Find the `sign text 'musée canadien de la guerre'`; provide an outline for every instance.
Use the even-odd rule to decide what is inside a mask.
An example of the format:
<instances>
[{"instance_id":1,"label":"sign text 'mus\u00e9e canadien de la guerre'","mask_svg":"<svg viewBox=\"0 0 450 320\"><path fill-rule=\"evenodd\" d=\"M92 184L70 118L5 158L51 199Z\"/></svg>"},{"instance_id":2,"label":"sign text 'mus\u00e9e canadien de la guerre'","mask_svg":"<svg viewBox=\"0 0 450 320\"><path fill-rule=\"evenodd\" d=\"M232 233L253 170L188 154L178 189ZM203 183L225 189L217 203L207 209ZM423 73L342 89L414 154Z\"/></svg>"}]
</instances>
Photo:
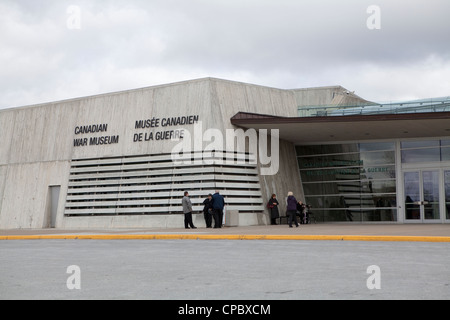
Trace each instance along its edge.
<instances>
[{"instance_id":1,"label":"sign text 'mus\u00e9e canadien de la guerre'","mask_svg":"<svg viewBox=\"0 0 450 320\"><path fill-rule=\"evenodd\" d=\"M75 137L74 142L74 147L78 147L104 145L118 144L120 139L120 135L107 135L108 129L108 124L93 124L89 125L76 126L74 130ZM160 127L164 128L176 126L191 125L199 122L199 115L192 115L190 116L159 118L154 117L150 119L136 120L134 129L136 130L160 128ZM135 133L133 137L133 142L160 140L183 139L184 135L184 129L177 129L175 130L167 130L151 131L143 133ZM94 135L94 134L98 136L90 137L86 137L86 135Z\"/></svg>"}]
</instances>

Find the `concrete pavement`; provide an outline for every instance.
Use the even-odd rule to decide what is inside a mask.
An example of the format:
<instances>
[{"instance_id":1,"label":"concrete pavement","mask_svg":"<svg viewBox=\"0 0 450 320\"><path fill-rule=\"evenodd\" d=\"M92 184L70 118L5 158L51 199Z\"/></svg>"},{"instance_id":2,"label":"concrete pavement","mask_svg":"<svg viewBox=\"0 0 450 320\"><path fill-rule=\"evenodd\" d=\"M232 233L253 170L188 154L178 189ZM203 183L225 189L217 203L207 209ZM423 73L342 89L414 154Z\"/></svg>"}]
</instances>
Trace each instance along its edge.
<instances>
[{"instance_id":1,"label":"concrete pavement","mask_svg":"<svg viewBox=\"0 0 450 320\"><path fill-rule=\"evenodd\" d=\"M0 299L94 299L207 300L256 300L365 299L369 300L386 299L414 300L433 299L449 300L450 296L449 243L326 241L180 241L166 240L144 241L135 240L125 241L96 240L76 241L56 240L26 241L0 241ZM72 283L74 271L68 272L68 266L78 266L80 289L67 287L67 282ZM370 287L373 275L370 266L379 266L378 279L379 289Z\"/></svg>"},{"instance_id":2,"label":"concrete pavement","mask_svg":"<svg viewBox=\"0 0 450 320\"><path fill-rule=\"evenodd\" d=\"M0 230L0 239L14 238L22 241L0 241L0 299L100 299L239 300L369 299L439 299L448 300L450 296L449 251L450 225L314 224L289 229L286 225L187 230L183 229L48 230ZM70 265L80 268L81 290L68 289L67 282L71 276L67 271ZM371 265L380 269L381 289L374 289L369 287ZM304 241L273 241L270 235L279 240L290 236ZM327 236L351 241L328 241ZM202 241L177 241L180 239L202 239ZM82 241L67 241L67 239L87 239ZM245 239L249 241L229 241L234 239ZM110 241L125 238L128 241ZM215 237L223 241L212 241Z\"/></svg>"}]
</instances>

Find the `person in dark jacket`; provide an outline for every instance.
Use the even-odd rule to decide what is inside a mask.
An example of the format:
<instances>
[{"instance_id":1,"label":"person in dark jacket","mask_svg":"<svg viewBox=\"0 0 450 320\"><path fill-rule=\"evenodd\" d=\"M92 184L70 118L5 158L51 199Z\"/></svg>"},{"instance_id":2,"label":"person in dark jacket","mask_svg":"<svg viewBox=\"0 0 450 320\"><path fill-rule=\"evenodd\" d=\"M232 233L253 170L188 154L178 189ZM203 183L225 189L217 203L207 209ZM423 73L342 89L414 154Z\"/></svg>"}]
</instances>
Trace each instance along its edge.
<instances>
[{"instance_id":1,"label":"person in dark jacket","mask_svg":"<svg viewBox=\"0 0 450 320\"><path fill-rule=\"evenodd\" d=\"M212 194L209 194L207 198L205 199L203 203L204 207L203 209L204 217L207 229L208 228L212 228L212 218L213 214L212 201Z\"/></svg>"},{"instance_id":2,"label":"person in dark jacket","mask_svg":"<svg viewBox=\"0 0 450 320\"><path fill-rule=\"evenodd\" d=\"M287 212L289 217L288 219L289 227L292 228L292 222L295 222L296 227L300 226L299 225L296 218L297 204L298 202L291 191L288 193L287 202Z\"/></svg>"},{"instance_id":3,"label":"person in dark jacket","mask_svg":"<svg viewBox=\"0 0 450 320\"><path fill-rule=\"evenodd\" d=\"M300 224L307 224L308 220L307 219L307 215L306 206L302 201L298 201L297 206L297 210L299 213L300 220Z\"/></svg>"},{"instance_id":4,"label":"person in dark jacket","mask_svg":"<svg viewBox=\"0 0 450 320\"><path fill-rule=\"evenodd\" d=\"M276 225L276 219L280 218L279 217L279 208L278 210L279 203L277 199L276 198L276 194L272 194L272 196L269 201L268 203L268 207L271 215L271 225Z\"/></svg>"},{"instance_id":5,"label":"person in dark jacket","mask_svg":"<svg viewBox=\"0 0 450 320\"><path fill-rule=\"evenodd\" d=\"M212 197L212 206L214 214L214 221L215 223L214 228L220 228L222 227L223 215L223 211L225 204L224 197L220 194L218 190L216 190L214 195Z\"/></svg>"}]
</instances>

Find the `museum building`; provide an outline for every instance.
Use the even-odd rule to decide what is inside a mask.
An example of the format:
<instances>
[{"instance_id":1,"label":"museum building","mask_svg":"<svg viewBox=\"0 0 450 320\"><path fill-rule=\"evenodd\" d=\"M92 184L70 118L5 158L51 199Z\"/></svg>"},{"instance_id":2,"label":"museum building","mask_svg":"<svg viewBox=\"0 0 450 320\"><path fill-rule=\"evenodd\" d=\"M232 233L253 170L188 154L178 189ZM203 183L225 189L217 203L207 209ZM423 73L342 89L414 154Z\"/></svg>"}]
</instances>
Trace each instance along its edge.
<instances>
[{"instance_id":1,"label":"museum building","mask_svg":"<svg viewBox=\"0 0 450 320\"><path fill-rule=\"evenodd\" d=\"M184 191L188 191L194 206L194 224L204 227L203 201L209 193L219 190L226 200L226 224L230 226L264 225L271 222L266 204L273 192L278 196L282 216L285 211L285 197L290 190L299 199L312 206L311 212L317 222L386 223L450 223L450 97L391 103L378 103L365 100L340 86L299 89L281 89L212 78L207 78L24 107L0 110L0 229L53 228L69 229L86 228L167 228L184 226L181 202Z\"/></svg>"}]
</instances>

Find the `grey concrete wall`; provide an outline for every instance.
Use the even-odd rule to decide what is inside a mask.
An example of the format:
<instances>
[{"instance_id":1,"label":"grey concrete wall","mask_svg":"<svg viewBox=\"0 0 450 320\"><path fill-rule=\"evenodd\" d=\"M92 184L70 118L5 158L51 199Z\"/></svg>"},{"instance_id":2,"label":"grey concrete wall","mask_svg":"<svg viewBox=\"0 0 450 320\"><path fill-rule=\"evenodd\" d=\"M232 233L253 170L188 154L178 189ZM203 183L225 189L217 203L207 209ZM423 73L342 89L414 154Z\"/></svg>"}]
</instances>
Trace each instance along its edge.
<instances>
[{"instance_id":1,"label":"grey concrete wall","mask_svg":"<svg viewBox=\"0 0 450 320\"><path fill-rule=\"evenodd\" d=\"M3 174L3 194L1 203L0 228L4 229L27 228L42 228L46 225L48 210L48 198L49 186L61 186L61 190L59 202L58 212L63 212L65 191L67 188L67 178L70 166L68 161L63 162L42 162L19 164L13 164L0 171L0 179ZM61 214L57 218L62 219ZM0 191L2 187L0 183ZM57 224L61 222L57 220Z\"/></svg>"},{"instance_id":2,"label":"grey concrete wall","mask_svg":"<svg viewBox=\"0 0 450 320\"><path fill-rule=\"evenodd\" d=\"M331 86L329 87L314 88L296 89L292 90L295 96L297 105L301 107L302 106L311 106L330 105L335 95L339 92L345 91L344 87L338 86Z\"/></svg>"},{"instance_id":3,"label":"grey concrete wall","mask_svg":"<svg viewBox=\"0 0 450 320\"><path fill-rule=\"evenodd\" d=\"M198 115L209 115L210 104L209 81L205 79L164 86L154 87L57 102L47 104L0 111L0 138L5 142L0 151L0 164L13 163L25 163L43 161L53 161L70 160L74 158L86 158L105 157L119 155L150 153L169 153L176 143L162 143L132 144L135 131L135 120L154 118L200 114ZM76 136L74 130L77 125L109 124L107 135L120 135L120 143L115 145L73 148L73 140Z\"/></svg>"},{"instance_id":4,"label":"grey concrete wall","mask_svg":"<svg viewBox=\"0 0 450 320\"><path fill-rule=\"evenodd\" d=\"M289 91L223 80L207 78L167 85L57 102L41 105L0 111L0 136L3 144L0 150L0 164L32 163L43 161L64 161L80 158L93 158L124 155L169 153L178 142L165 141L161 143L133 143L133 135L137 132L144 132L135 129L135 121L140 120L178 116L199 115L205 129L214 128L221 130L234 128L228 120L240 111L262 113L283 116L296 116L296 101L293 93ZM77 125L109 124L107 135L120 135L120 144L90 147L73 147L73 140L77 137L73 131ZM188 125L183 128L193 131L193 126Z\"/></svg>"},{"instance_id":5,"label":"grey concrete wall","mask_svg":"<svg viewBox=\"0 0 450 320\"><path fill-rule=\"evenodd\" d=\"M308 106L341 106L364 105L371 104L371 102L366 100L351 92L345 88L341 86L331 86L329 87L308 88L302 89L296 89L292 90L295 96L297 103L299 107Z\"/></svg>"},{"instance_id":6,"label":"grey concrete wall","mask_svg":"<svg viewBox=\"0 0 450 320\"><path fill-rule=\"evenodd\" d=\"M2 207L4 196L4 192L6 188L6 184L5 183L8 166L4 165L0 165L0 229L6 227L2 227L1 222L2 217L3 215L2 211Z\"/></svg>"},{"instance_id":7,"label":"grey concrete wall","mask_svg":"<svg viewBox=\"0 0 450 320\"><path fill-rule=\"evenodd\" d=\"M300 177L300 173L298 168L297 157L294 145L289 142L281 140L280 143L280 166L279 171L276 175L270 176L260 176L260 181L266 205L272 194L276 194L280 205L279 210L281 215L284 215L286 211L285 199L289 191L292 191L298 200L304 200L304 193ZM268 215L268 209L265 210Z\"/></svg>"},{"instance_id":8,"label":"grey concrete wall","mask_svg":"<svg viewBox=\"0 0 450 320\"><path fill-rule=\"evenodd\" d=\"M71 159L97 158L132 155L170 153L177 142L169 141L133 142L134 134L153 130L181 129L181 127L141 130L135 129L135 121L140 120L180 116L199 115L204 129L213 128L223 131L234 128L230 122L230 118L240 111L285 116L297 116L297 97L292 91L209 78L171 84L127 91L0 111L0 228L41 228L45 223L48 201L48 186L53 185L61 185L60 207L58 211L57 226L72 225L64 221L63 216ZM265 201L274 192L284 196L289 191L302 195L301 185L295 155L294 146L288 142L281 142L280 172L276 175L261 177L260 182ZM98 136L101 135L118 135L120 140L118 144L78 147L74 147L73 140L78 138ZM135 225L140 223L144 225L154 223L162 225L172 224L169 217L146 217L136 222L134 218L121 218L120 222L112 225L126 226L129 220ZM108 124L108 132L100 134L75 135L74 127L95 124ZM242 217L243 224L266 223L268 218L265 214ZM85 218L86 222L76 223L81 226L97 224L107 226L106 219L96 218ZM187 125L182 128L193 132L193 125Z\"/></svg>"},{"instance_id":9,"label":"grey concrete wall","mask_svg":"<svg viewBox=\"0 0 450 320\"><path fill-rule=\"evenodd\" d=\"M17 112L12 111L14 110L7 111L0 111L0 165L4 165L9 163L10 156L11 152L11 142L14 131L15 121L15 116Z\"/></svg>"}]
</instances>

